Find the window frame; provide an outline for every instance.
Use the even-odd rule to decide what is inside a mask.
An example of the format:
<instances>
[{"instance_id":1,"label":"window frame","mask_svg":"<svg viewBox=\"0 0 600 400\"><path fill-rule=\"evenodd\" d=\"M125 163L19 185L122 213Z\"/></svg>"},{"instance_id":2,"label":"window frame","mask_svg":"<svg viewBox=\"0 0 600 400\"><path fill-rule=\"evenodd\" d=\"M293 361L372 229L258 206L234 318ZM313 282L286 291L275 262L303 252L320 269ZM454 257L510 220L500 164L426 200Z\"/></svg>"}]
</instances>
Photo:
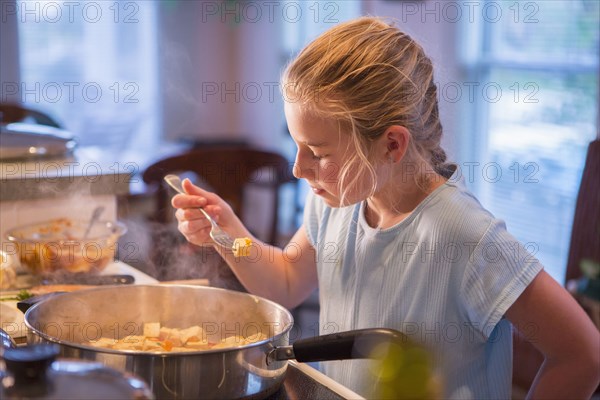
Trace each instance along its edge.
<instances>
[{"instance_id":1,"label":"window frame","mask_svg":"<svg viewBox=\"0 0 600 400\"><path fill-rule=\"evenodd\" d=\"M590 57L584 57L576 60L551 58L541 59L537 58L533 61L511 60L496 56L491 49L493 32L491 22L483 20L480 15L477 20L462 24L459 39L462 46L469 42L471 48L459 50L466 82L491 82L494 69L515 72L527 72L560 76L567 76L571 74L600 74L600 60ZM459 156L464 162L475 161L483 163L491 161L491 154L489 144L491 137L491 118L490 114L492 105L480 99L463 106L462 111L469 116L463 123L462 133L458 139L463 144L460 148ZM473 181L467 183L470 188L479 199L484 203L489 196L486 192L491 191L491 187L477 175ZM568 230L565 235L569 241L566 245L567 249L560 273L562 277L554 276L563 285L566 273L571 233L572 222L565 226ZM596 108L597 112L595 123L596 133L596 138L600 138L600 78L597 82ZM577 194L575 190L573 201L573 210L568 211L572 221ZM554 243L560 247L566 243ZM585 160L586 153L580 154ZM502 220L503 215L495 215ZM545 260L540 260L543 265ZM492 0L484 0L488 3Z\"/></svg>"}]
</instances>

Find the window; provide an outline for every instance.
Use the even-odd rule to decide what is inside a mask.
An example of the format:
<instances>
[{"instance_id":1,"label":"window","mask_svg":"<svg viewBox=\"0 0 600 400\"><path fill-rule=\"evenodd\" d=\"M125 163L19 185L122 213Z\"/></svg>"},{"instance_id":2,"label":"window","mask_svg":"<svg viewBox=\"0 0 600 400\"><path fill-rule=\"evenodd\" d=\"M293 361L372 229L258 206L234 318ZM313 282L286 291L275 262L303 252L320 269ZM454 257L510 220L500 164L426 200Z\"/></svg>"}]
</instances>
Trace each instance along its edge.
<instances>
[{"instance_id":1,"label":"window","mask_svg":"<svg viewBox=\"0 0 600 400\"><path fill-rule=\"evenodd\" d=\"M152 144L158 127L157 96L158 86L155 9L157 1L102 1L96 2L50 1L45 0L32 2L19 0L16 4L19 32L20 63L21 67L20 100L26 105L48 113L60 121L63 126L77 136L81 145L101 145L121 154L134 143L138 150Z\"/></svg>"},{"instance_id":2,"label":"window","mask_svg":"<svg viewBox=\"0 0 600 400\"><path fill-rule=\"evenodd\" d=\"M474 34L481 39L474 53L466 55L469 76L467 85L474 89L474 101L469 104L468 115L474 116L464 141L462 159L465 176L484 206L506 222L509 230L542 262L549 274L562 284L566 267L575 202L588 145L597 135L600 4L597 0L564 1L486 1L480 24L470 23L467 32L472 40Z\"/></svg>"}]
</instances>

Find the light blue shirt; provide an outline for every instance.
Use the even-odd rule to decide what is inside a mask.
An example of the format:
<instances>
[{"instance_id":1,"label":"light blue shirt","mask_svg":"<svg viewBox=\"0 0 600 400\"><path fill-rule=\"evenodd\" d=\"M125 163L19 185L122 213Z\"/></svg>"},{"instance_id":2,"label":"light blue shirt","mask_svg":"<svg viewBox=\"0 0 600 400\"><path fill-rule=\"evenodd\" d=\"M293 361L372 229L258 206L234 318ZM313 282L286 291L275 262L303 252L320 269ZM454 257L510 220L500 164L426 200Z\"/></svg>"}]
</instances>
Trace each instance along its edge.
<instances>
[{"instance_id":1,"label":"light blue shirt","mask_svg":"<svg viewBox=\"0 0 600 400\"><path fill-rule=\"evenodd\" d=\"M454 175L430 195L405 219L387 230L369 227L364 217L364 202L341 208L331 208L319 197L310 192L306 205L304 223L310 241L316 250L319 285L321 334L373 327L385 327L399 330L431 351L436 372L443 380L444 398L477 399L509 399L511 395L512 353L511 324L502 316L543 267L517 240L506 231L505 224L486 211L460 180L456 181ZM368 396L376 383L368 374L370 361L364 360L323 362L321 367L327 375L363 396Z\"/></svg>"}]
</instances>

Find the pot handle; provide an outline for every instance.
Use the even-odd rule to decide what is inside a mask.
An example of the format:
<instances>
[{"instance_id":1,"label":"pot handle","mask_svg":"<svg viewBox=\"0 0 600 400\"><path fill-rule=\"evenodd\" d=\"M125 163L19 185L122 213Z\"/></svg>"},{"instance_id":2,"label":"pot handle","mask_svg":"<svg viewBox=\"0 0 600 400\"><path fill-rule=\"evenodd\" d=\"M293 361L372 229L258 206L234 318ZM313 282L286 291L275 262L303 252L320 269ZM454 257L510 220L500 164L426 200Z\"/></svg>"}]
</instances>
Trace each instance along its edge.
<instances>
[{"instance_id":1,"label":"pot handle","mask_svg":"<svg viewBox=\"0 0 600 400\"><path fill-rule=\"evenodd\" d=\"M269 362L295 359L300 362L310 362L353 359L366 358L370 358L374 357L374 350L378 345L394 343L403 346L407 345L412 342L407 336L400 332L392 329L382 328L365 329L348 331L298 340L294 342L292 346L281 346L274 349L269 353L267 358Z\"/></svg>"}]
</instances>

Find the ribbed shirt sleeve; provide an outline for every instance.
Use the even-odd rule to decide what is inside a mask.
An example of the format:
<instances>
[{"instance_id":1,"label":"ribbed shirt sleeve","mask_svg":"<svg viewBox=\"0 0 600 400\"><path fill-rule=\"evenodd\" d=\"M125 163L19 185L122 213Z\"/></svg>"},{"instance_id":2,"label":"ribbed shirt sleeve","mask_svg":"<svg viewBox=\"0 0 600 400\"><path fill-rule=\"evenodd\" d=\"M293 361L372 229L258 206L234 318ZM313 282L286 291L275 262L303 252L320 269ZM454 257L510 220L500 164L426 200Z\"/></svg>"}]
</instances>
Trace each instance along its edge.
<instances>
[{"instance_id":1,"label":"ribbed shirt sleeve","mask_svg":"<svg viewBox=\"0 0 600 400\"><path fill-rule=\"evenodd\" d=\"M470 323L488 339L490 334L506 312L543 268L539 261L516 239L506 231L505 224L500 220L492 219L488 228L473 250L467 263L461 285L462 303Z\"/></svg>"},{"instance_id":2,"label":"ribbed shirt sleeve","mask_svg":"<svg viewBox=\"0 0 600 400\"><path fill-rule=\"evenodd\" d=\"M310 244L314 247L316 247L319 229L320 214L319 209L322 208L322 203L320 206L317 197L310 190L306 198L304 211L303 218L303 224L307 234Z\"/></svg>"}]
</instances>

